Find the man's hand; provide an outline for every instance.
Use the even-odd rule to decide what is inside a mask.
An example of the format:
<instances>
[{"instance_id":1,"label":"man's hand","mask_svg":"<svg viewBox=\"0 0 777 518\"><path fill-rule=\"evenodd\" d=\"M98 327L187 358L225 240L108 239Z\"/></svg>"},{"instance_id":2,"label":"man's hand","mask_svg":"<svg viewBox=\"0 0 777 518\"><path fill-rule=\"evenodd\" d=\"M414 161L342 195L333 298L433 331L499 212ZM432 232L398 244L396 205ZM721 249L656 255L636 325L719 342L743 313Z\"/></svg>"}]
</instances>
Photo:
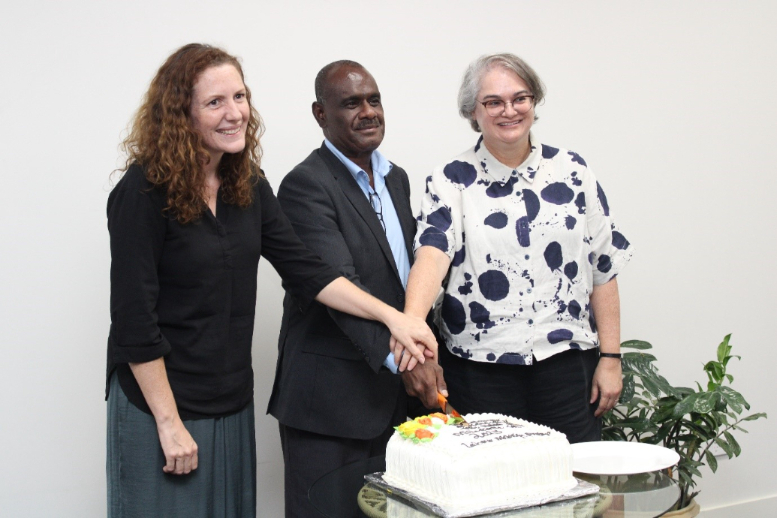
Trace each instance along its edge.
<instances>
[{"instance_id":1,"label":"man's hand","mask_svg":"<svg viewBox=\"0 0 777 518\"><path fill-rule=\"evenodd\" d=\"M622 375L621 360L613 358L600 358L593 377L592 388L590 403L592 404L599 398L599 404L594 416L598 417L615 407L618 402L622 388Z\"/></svg>"},{"instance_id":2,"label":"man's hand","mask_svg":"<svg viewBox=\"0 0 777 518\"><path fill-rule=\"evenodd\" d=\"M418 397L427 409L432 409L439 408L437 397L438 391L447 397L448 393L446 384L443 377L443 370L435 360L429 360L422 364L418 364L413 370L406 370L401 375L408 395Z\"/></svg>"}]
</instances>

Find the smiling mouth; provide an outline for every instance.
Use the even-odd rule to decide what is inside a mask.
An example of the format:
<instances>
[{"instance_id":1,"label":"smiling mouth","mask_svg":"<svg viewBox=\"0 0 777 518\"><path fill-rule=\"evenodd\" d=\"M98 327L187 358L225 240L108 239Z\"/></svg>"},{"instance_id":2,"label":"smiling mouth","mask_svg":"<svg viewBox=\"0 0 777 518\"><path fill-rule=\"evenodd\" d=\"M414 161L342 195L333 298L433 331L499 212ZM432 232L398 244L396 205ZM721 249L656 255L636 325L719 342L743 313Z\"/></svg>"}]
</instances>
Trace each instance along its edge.
<instances>
[{"instance_id":1,"label":"smiling mouth","mask_svg":"<svg viewBox=\"0 0 777 518\"><path fill-rule=\"evenodd\" d=\"M232 136L237 134L240 132L241 128L237 128L225 130L217 130L216 129L217 133L223 134L221 135Z\"/></svg>"},{"instance_id":2,"label":"smiling mouth","mask_svg":"<svg viewBox=\"0 0 777 518\"><path fill-rule=\"evenodd\" d=\"M376 121L370 121L370 122L359 124L356 129L359 130L364 130L377 129L380 127L380 123Z\"/></svg>"},{"instance_id":3,"label":"smiling mouth","mask_svg":"<svg viewBox=\"0 0 777 518\"><path fill-rule=\"evenodd\" d=\"M524 119L519 119L521 120L506 122L502 123L498 123L498 126L506 127L513 126L520 124L523 120Z\"/></svg>"}]
</instances>

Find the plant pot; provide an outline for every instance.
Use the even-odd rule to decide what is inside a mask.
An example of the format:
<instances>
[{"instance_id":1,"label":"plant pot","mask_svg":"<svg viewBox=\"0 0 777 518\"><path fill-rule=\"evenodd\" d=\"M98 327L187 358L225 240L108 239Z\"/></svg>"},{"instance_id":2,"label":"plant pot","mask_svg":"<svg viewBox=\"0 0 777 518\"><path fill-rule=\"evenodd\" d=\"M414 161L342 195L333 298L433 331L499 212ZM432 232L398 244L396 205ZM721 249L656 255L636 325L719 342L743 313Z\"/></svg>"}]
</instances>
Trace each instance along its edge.
<instances>
[{"instance_id":1,"label":"plant pot","mask_svg":"<svg viewBox=\"0 0 777 518\"><path fill-rule=\"evenodd\" d=\"M700 507L694 498L690 503L690 504L682 509L671 511L663 515L661 515L665 518L693 518L697 516L700 512Z\"/></svg>"}]
</instances>

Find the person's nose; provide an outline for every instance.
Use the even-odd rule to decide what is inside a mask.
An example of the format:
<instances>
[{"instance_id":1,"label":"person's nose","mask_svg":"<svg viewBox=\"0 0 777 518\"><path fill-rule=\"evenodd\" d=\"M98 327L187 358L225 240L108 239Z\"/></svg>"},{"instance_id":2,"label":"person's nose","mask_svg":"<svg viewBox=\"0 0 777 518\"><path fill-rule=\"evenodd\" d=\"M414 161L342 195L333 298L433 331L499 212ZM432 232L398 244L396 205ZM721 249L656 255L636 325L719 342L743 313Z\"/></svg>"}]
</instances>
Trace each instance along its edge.
<instances>
[{"instance_id":1,"label":"person's nose","mask_svg":"<svg viewBox=\"0 0 777 518\"><path fill-rule=\"evenodd\" d=\"M361 118L371 119L377 117L377 112L375 108L369 101L365 100L362 104L362 108L360 114Z\"/></svg>"},{"instance_id":2,"label":"person's nose","mask_svg":"<svg viewBox=\"0 0 777 518\"><path fill-rule=\"evenodd\" d=\"M505 101L504 104L504 114L507 116L511 116L518 113L518 110L514 107L513 102L514 101Z\"/></svg>"},{"instance_id":3,"label":"person's nose","mask_svg":"<svg viewBox=\"0 0 777 518\"><path fill-rule=\"evenodd\" d=\"M227 103L227 108L225 116L227 120L232 121L238 121L242 119L242 114L237 104L233 99Z\"/></svg>"}]
</instances>

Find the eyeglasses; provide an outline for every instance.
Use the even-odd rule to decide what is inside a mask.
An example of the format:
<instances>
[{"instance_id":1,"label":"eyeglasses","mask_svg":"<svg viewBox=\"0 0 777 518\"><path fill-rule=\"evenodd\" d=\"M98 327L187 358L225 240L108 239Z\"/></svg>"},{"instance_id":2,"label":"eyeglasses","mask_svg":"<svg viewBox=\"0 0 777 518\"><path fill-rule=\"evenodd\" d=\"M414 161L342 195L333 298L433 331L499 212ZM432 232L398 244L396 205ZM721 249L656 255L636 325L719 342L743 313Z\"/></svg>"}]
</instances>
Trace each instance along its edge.
<instances>
[{"instance_id":1,"label":"eyeglasses","mask_svg":"<svg viewBox=\"0 0 777 518\"><path fill-rule=\"evenodd\" d=\"M519 114L523 114L529 111L533 105L533 100L535 96L527 94L516 97L511 101L505 101L501 99L491 99L484 101L477 101L483 105L488 115L495 117L499 116L505 112L508 104Z\"/></svg>"},{"instance_id":2,"label":"eyeglasses","mask_svg":"<svg viewBox=\"0 0 777 518\"><path fill-rule=\"evenodd\" d=\"M379 196L376 192L371 192L367 195L369 196L369 201L379 220L385 233L386 231L386 226L383 218L382 211L382 204L381 200Z\"/></svg>"}]
</instances>

